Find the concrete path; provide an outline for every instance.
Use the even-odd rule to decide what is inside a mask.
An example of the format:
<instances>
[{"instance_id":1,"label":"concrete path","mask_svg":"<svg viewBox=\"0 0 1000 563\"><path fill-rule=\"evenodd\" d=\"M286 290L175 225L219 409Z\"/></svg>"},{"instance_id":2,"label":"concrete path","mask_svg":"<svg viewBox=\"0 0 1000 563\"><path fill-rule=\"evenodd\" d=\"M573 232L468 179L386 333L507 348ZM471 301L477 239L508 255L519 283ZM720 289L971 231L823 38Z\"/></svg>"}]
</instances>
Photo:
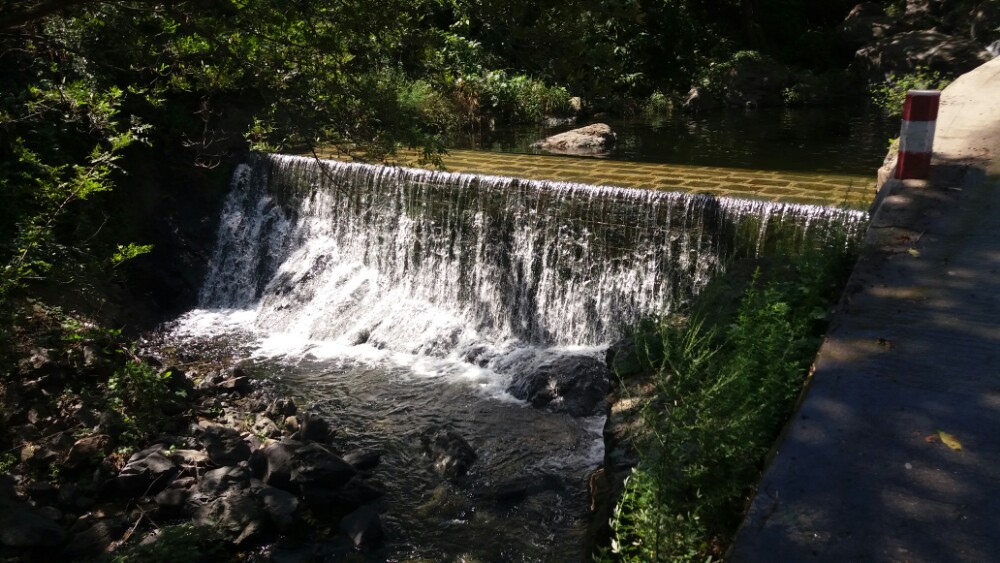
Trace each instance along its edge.
<instances>
[{"instance_id":1,"label":"concrete path","mask_svg":"<svg viewBox=\"0 0 1000 563\"><path fill-rule=\"evenodd\" d=\"M820 355L807 396L787 428L729 557L732 562L1000 562L1000 121L1000 62L999 58L966 75L944 91L935 147L936 173L930 182L889 182L887 196L876 212L863 256L855 270Z\"/></svg>"}]
</instances>

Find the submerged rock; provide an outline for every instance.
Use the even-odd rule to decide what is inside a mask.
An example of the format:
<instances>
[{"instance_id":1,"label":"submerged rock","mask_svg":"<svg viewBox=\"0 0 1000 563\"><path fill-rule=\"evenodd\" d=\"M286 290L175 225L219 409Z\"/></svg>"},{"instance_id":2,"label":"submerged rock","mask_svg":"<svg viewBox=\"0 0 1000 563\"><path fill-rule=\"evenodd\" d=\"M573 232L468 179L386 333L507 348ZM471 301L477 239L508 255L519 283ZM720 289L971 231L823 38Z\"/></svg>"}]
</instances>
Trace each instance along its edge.
<instances>
[{"instance_id":1,"label":"submerged rock","mask_svg":"<svg viewBox=\"0 0 1000 563\"><path fill-rule=\"evenodd\" d=\"M607 151L616 142L616 135L607 124L597 123L555 135L534 143L532 147L554 152L573 154L593 154Z\"/></svg>"},{"instance_id":2,"label":"submerged rock","mask_svg":"<svg viewBox=\"0 0 1000 563\"><path fill-rule=\"evenodd\" d=\"M474 450L464 438L452 430L441 428L431 428L420 435L420 440L424 454L431 459L435 470L441 475L451 478L460 477L466 474L471 466L476 460L478 456Z\"/></svg>"},{"instance_id":3,"label":"submerged rock","mask_svg":"<svg viewBox=\"0 0 1000 563\"><path fill-rule=\"evenodd\" d=\"M609 372L605 363L590 354L559 353L536 353L512 358L509 364L501 368L504 372L513 374L514 382L507 390L515 397L529 402L536 407L543 407L559 412L565 412L573 416L590 416L602 413L609 386Z\"/></svg>"},{"instance_id":4,"label":"submerged rock","mask_svg":"<svg viewBox=\"0 0 1000 563\"><path fill-rule=\"evenodd\" d=\"M375 510L369 507L362 507L343 518L339 525L340 531L348 537L354 545L359 547L376 545L383 538L383 532L379 515Z\"/></svg>"}]
</instances>

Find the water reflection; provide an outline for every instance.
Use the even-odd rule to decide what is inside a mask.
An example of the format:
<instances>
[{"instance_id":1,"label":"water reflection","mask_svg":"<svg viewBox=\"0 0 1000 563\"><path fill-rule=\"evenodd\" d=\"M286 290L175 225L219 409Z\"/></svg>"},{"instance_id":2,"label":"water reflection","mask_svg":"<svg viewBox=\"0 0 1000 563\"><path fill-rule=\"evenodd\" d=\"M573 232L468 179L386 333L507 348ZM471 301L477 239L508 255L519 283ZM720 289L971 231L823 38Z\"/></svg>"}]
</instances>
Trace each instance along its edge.
<instances>
[{"instance_id":1,"label":"water reflection","mask_svg":"<svg viewBox=\"0 0 1000 563\"><path fill-rule=\"evenodd\" d=\"M886 151L887 140L898 135L899 120L884 117L879 111L870 109L795 109L786 108L727 112L706 115L694 115L678 113L652 120L595 118L587 122L607 122L618 135L619 143L604 157L615 160L796 171L828 172L871 175L880 165ZM548 127L535 125L502 127L495 130L455 137L452 147L516 153L547 154L530 146L535 141L585 124Z\"/></svg>"}]
</instances>

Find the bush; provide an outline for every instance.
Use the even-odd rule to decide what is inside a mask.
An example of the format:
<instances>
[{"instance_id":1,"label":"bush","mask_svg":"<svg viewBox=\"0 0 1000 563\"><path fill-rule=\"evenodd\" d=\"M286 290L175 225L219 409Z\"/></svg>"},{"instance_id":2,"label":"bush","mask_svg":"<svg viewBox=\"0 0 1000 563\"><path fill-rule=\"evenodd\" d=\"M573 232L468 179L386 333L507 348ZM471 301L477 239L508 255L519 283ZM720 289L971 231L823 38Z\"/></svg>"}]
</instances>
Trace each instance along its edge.
<instances>
[{"instance_id":1,"label":"bush","mask_svg":"<svg viewBox=\"0 0 1000 563\"><path fill-rule=\"evenodd\" d=\"M623 561L704 561L722 558L728 541L741 520L746 500L751 497L768 451L793 408L819 344L827 315L839 293L839 282L845 277L847 261L842 256L826 257L818 254L772 268L766 283L757 269L732 315L718 315L711 326L700 320L665 319L634 338L639 364L654 366L655 398L645 404L641 414L648 441L637 445L641 461L628 479L612 520L613 535L611 557Z\"/></svg>"},{"instance_id":2,"label":"bush","mask_svg":"<svg viewBox=\"0 0 1000 563\"><path fill-rule=\"evenodd\" d=\"M173 374L170 370L159 374L154 367L149 364L137 360L127 362L108 379L108 407L120 415L128 427L121 435L120 443L137 442L145 439L158 428L162 427L162 408L176 396L184 396L184 390L171 391L170 380Z\"/></svg>"},{"instance_id":3,"label":"bush","mask_svg":"<svg viewBox=\"0 0 1000 563\"><path fill-rule=\"evenodd\" d=\"M572 113L569 91L560 86L548 86L543 82L524 75L509 76L503 71L492 71L481 75L467 76L456 82L456 88L468 107L475 108L480 115L489 116L500 122L507 123L528 123L537 122L549 115L568 115Z\"/></svg>"},{"instance_id":4,"label":"bush","mask_svg":"<svg viewBox=\"0 0 1000 563\"><path fill-rule=\"evenodd\" d=\"M874 104L882 108L889 116L898 117L902 115L907 91L912 90L935 89L939 90L945 88L951 81L947 79L937 71L932 71L926 67L918 67L914 72L901 75L890 74L883 83L872 85L870 89L870 95Z\"/></svg>"}]
</instances>

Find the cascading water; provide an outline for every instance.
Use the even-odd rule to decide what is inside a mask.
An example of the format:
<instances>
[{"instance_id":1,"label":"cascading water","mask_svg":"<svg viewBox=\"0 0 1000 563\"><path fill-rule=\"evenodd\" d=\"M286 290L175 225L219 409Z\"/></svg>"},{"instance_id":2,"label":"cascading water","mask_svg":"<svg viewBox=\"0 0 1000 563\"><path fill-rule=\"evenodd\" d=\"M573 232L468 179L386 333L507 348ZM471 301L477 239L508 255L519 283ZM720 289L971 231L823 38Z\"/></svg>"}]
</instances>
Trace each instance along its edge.
<instances>
[{"instance_id":1,"label":"cascading water","mask_svg":"<svg viewBox=\"0 0 1000 563\"><path fill-rule=\"evenodd\" d=\"M673 312L689 301L730 258L761 253L775 245L805 246L852 239L862 231L864 214L829 208L364 165L280 155L257 155L237 170L222 215L217 245L200 298L202 308L178 320L173 335L182 340L238 331L254 339L257 351L290 388L350 428L365 429L344 439L352 445L378 445L412 481L387 482L388 520L398 532L383 556L457 557L466 553L489 560L577 560L583 557L582 537L587 507L584 478L602 459L601 416L592 400L559 408L561 387L549 391L543 412L511 397L531 398L532 377L560 378L554 371L578 371L591 378L605 347L641 317ZM414 469L413 432L431 423L455 426L481 454L467 485L442 482L427 471ZM518 487L517 503L495 502L498 493L526 480L542 485Z\"/></svg>"}]
</instances>

